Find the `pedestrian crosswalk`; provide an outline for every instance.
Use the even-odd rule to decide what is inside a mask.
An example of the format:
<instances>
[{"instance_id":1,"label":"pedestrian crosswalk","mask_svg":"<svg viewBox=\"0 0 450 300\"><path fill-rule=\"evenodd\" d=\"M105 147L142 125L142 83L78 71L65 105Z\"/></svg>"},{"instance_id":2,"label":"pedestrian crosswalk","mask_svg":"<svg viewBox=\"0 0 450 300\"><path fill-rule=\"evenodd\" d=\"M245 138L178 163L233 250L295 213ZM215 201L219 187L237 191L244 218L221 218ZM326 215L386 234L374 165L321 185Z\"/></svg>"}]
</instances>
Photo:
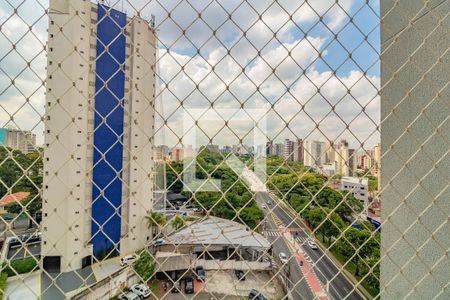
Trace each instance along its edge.
<instances>
[{"instance_id":1,"label":"pedestrian crosswalk","mask_svg":"<svg viewBox=\"0 0 450 300\"><path fill-rule=\"evenodd\" d=\"M281 233L278 231L264 231L264 233L263 233L265 237L272 237L281 236Z\"/></svg>"},{"instance_id":2,"label":"pedestrian crosswalk","mask_svg":"<svg viewBox=\"0 0 450 300\"><path fill-rule=\"evenodd\" d=\"M309 239L308 238L307 236L302 236L300 237L296 237L296 239L295 239L297 242L298 243L301 245L305 243L307 243L305 242Z\"/></svg>"},{"instance_id":3,"label":"pedestrian crosswalk","mask_svg":"<svg viewBox=\"0 0 450 300\"><path fill-rule=\"evenodd\" d=\"M267 230L263 232L264 237L275 237L282 236L282 232L281 232L277 230ZM305 244L309 237L307 236L301 235L303 236L299 236L295 237L295 241L301 245Z\"/></svg>"}]
</instances>

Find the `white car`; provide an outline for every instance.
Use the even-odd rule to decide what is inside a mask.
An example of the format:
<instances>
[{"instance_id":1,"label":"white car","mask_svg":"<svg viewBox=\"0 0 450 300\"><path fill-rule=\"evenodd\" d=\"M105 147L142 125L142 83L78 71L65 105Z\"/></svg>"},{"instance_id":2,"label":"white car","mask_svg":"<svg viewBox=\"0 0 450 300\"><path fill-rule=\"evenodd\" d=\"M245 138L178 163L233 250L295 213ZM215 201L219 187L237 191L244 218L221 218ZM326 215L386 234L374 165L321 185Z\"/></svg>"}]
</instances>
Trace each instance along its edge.
<instances>
[{"instance_id":1,"label":"white car","mask_svg":"<svg viewBox=\"0 0 450 300\"><path fill-rule=\"evenodd\" d=\"M314 250L317 250L318 248L317 244L312 240L308 240L307 243L310 248Z\"/></svg>"},{"instance_id":2,"label":"white car","mask_svg":"<svg viewBox=\"0 0 450 300\"><path fill-rule=\"evenodd\" d=\"M262 204L262 208L265 209L267 208L265 204Z\"/></svg>"},{"instance_id":3,"label":"white car","mask_svg":"<svg viewBox=\"0 0 450 300\"><path fill-rule=\"evenodd\" d=\"M285 253L281 252L279 254L279 258L282 263L284 264L288 263L289 259L288 257Z\"/></svg>"},{"instance_id":4,"label":"white car","mask_svg":"<svg viewBox=\"0 0 450 300\"><path fill-rule=\"evenodd\" d=\"M155 247L156 246L157 246L161 245L165 243L165 240L162 238L160 238L158 239L154 242Z\"/></svg>"},{"instance_id":5,"label":"white car","mask_svg":"<svg viewBox=\"0 0 450 300\"><path fill-rule=\"evenodd\" d=\"M142 298L146 298L150 296L152 294L151 291L147 285L140 283L142 284L135 284L130 287L130 290L134 293Z\"/></svg>"},{"instance_id":6,"label":"white car","mask_svg":"<svg viewBox=\"0 0 450 300\"><path fill-rule=\"evenodd\" d=\"M121 258L120 260L120 264L123 268L123 266L128 266L134 263L139 257L137 254L130 254L132 255L127 255Z\"/></svg>"}]
</instances>

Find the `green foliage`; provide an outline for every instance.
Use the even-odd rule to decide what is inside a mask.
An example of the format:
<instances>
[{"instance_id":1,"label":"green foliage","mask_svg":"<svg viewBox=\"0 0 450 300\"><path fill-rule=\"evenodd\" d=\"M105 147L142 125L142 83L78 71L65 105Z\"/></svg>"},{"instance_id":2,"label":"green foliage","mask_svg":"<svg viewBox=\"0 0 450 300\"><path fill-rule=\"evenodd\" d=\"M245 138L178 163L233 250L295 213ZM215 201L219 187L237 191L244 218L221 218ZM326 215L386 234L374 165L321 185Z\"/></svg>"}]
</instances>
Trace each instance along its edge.
<instances>
[{"instance_id":1,"label":"green foliage","mask_svg":"<svg viewBox=\"0 0 450 300\"><path fill-rule=\"evenodd\" d=\"M1 272L0 277L0 300L2 300L4 295L4 293L6 289L6 287L8 275L6 272Z\"/></svg>"},{"instance_id":2,"label":"green foliage","mask_svg":"<svg viewBox=\"0 0 450 300\"><path fill-rule=\"evenodd\" d=\"M232 219L244 223L253 229L263 218L263 214L257 205L249 188L230 167L228 167L224 161L225 157L220 153L210 151L202 146L195 162L187 161L186 164L192 163L196 163L196 179L221 179L221 192L205 192L201 191L194 194L183 190L182 194L192 201L192 205L206 210L215 216L228 219ZM177 179L177 174L181 174L183 170L183 163L177 162L172 162L166 167L167 181L168 189L178 192L182 190L182 182ZM240 212L238 216L236 212Z\"/></svg>"},{"instance_id":3,"label":"green foliage","mask_svg":"<svg viewBox=\"0 0 450 300\"><path fill-rule=\"evenodd\" d=\"M149 254L147 250L143 249L139 254L139 258L134 264L134 269L141 279L145 282L151 278L154 275L155 271L155 263L153 257Z\"/></svg>"},{"instance_id":4,"label":"green foliage","mask_svg":"<svg viewBox=\"0 0 450 300\"><path fill-rule=\"evenodd\" d=\"M39 194L31 194L20 203L13 203L6 206L5 208L8 213L17 214L21 213L24 209L25 210L33 217L35 213L41 210L42 208L42 200Z\"/></svg>"},{"instance_id":5,"label":"green foliage","mask_svg":"<svg viewBox=\"0 0 450 300\"><path fill-rule=\"evenodd\" d=\"M175 229L176 230L177 230L184 226L185 222L185 221L182 216L178 215L174 217L171 223L171 224Z\"/></svg>"},{"instance_id":6,"label":"green foliage","mask_svg":"<svg viewBox=\"0 0 450 300\"><path fill-rule=\"evenodd\" d=\"M160 231L163 225L164 226L166 223L166 219L165 215L156 211L151 211L149 215L144 218L147 220L147 224L149 229L152 228L154 234L156 231Z\"/></svg>"},{"instance_id":7,"label":"green foliage","mask_svg":"<svg viewBox=\"0 0 450 300\"><path fill-rule=\"evenodd\" d=\"M0 184L0 199L8 193L25 192L30 192L30 194L27 198L23 200L21 204L17 203L12 203L5 207L6 211L9 213L19 214L23 211L33 217L35 213L41 210L42 206L42 200L39 193L42 187L42 177L41 173L43 167L41 154L37 151L31 153L25 154L20 151L1 147L0 150L0 161L2 161L0 168L0 180L5 184ZM11 188L9 191L7 187Z\"/></svg>"},{"instance_id":8,"label":"green foliage","mask_svg":"<svg viewBox=\"0 0 450 300\"><path fill-rule=\"evenodd\" d=\"M325 241L325 237L331 238L333 236L339 236L342 231L346 226L345 222L342 219L337 213L333 212L328 208L323 208L318 207L311 209L305 217L307 221L316 231L322 235L323 241Z\"/></svg>"},{"instance_id":9,"label":"green foliage","mask_svg":"<svg viewBox=\"0 0 450 300\"><path fill-rule=\"evenodd\" d=\"M21 260L16 260L9 262L9 263L4 270L8 276L14 276L17 274L29 273L37 269L37 262L35 258L31 257L30 258L20 259Z\"/></svg>"}]
</instances>

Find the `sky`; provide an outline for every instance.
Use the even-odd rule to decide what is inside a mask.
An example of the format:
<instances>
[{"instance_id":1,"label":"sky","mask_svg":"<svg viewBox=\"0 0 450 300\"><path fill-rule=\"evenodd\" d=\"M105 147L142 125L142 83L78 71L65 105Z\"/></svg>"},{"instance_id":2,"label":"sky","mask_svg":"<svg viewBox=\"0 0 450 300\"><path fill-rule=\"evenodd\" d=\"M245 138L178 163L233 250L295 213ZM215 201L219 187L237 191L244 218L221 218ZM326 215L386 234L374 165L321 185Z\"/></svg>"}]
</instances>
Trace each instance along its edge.
<instances>
[{"instance_id":1,"label":"sky","mask_svg":"<svg viewBox=\"0 0 450 300\"><path fill-rule=\"evenodd\" d=\"M130 15L138 14L148 19L155 15L158 37L158 76L156 143L181 146L182 138L188 131L185 125L198 120L198 144L210 142L221 145L253 144L255 133L259 128L268 140L280 141L286 138L295 138L337 141L344 137L355 148L370 148L379 141L380 103L378 92L380 85L380 64L379 1L345 0L298 1L284 0L279 1L253 0L244 1L230 0L213 1L151 0L117 1L109 0L109 5ZM27 1L9 0L0 3L0 111L0 127L11 126L36 132L38 143L43 144L43 126L41 120L44 116L46 64L47 16L44 10L48 8L48 0L31 0Z\"/></svg>"}]
</instances>

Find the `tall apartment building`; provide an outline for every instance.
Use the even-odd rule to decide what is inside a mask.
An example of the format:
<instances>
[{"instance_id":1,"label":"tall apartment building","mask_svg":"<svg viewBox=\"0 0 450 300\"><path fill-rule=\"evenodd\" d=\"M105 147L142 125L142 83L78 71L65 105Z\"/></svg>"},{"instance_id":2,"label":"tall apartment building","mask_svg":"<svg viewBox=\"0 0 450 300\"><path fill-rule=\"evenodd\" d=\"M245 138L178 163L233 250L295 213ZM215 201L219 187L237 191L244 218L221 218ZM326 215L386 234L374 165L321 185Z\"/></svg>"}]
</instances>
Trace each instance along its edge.
<instances>
[{"instance_id":1,"label":"tall apartment building","mask_svg":"<svg viewBox=\"0 0 450 300\"><path fill-rule=\"evenodd\" d=\"M294 160L294 142L288 139L285 139L283 146L283 155L285 159L285 160L292 161Z\"/></svg>"},{"instance_id":2,"label":"tall apartment building","mask_svg":"<svg viewBox=\"0 0 450 300\"><path fill-rule=\"evenodd\" d=\"M166 159L169 153L169 147L166 145L160 145L155 147L155 160L157 161L161 161Z\"/></svg>"},{"instance_id":3,"label":"tall apartment building","mask_svg":"<svg viewBox=\"0 0 450 300\"><path fill-rule=\"evenodd\" d=\"M303 156L303 140L301 139L297 139L293 144L293 160L296 161L303 161L304 157Z\"/></svg>"},{"instance_id":4,"label":"tall apartment building","mask_svg":"<svg viewBox=\"0 0 450 300\"><path fill-rule=\"evenodd\" d=\"M326 143L318 141L310 141L306 140L308 141L304 141L303 145L304 153L304 165L307 166L319 169L320 168L326 163L326 154L327 148Z\"/></svg>"},{"instance_id":5,"label":"tall apartment building","mask_svg":"<svg viewBox=\"0 0 450 300\"><path fill-rule=\"evenodd\" d=\"M379 169L381 165L381 147L379 143L375 145L373 151L373 156L375 167L375 168Z\"/></svg>"},{"instance_id":6,"label":"tall apartment building","mask_svg":"<svg viewBox=\"0 0 450 300\"><path fill-rule=\"evenodd\" d=\"M271 141L269 142L267 142L265 147L265 151L267 156L270 155L274 155L274 151L273 142Z\"/></svg>"},{"instance_id":7,"label":"tall apartment building","mask_svg":"<svg viewBox=\"0 0 450 300\"><path fill-rule=\"evenodd\" d=\"M151 158L153 151L154 117L154 76L156 33L146 20L139 17L128 17L125 13L83 0L50 0L49 12L48 49L45 135L42 245L43 269L55 272L65 272L91 265L92 257L100 259L109 255L121 255L142 249L152 236L143 217L152 209L153 197L152 174L153 162Z\"/></svg>"},{"instance_id":8,"label":"tall apartment building","mask_svg":"<svg viewBox=\"0 0 450 300\"><path fill-rule=\"evenodd\" d=\"M24 153L28 153L34 151L36 147L36 135L30 131L19 130L12 128L0 128L0 144L15 150L18 150Z\"/></svg>"},{"instance_id":9,"label":"tall apartment building","mask_svg":"<svg viewBox=\"0 0 450 300\"><path fill-rule=\"evenodd\" d=\"M274 155L277 156L283 156L284 154L284 144L282 143L276 143L274 146Z\"/></svg>"},{"instance_id":10,"label":"tall apartment building","mask_svg":"<svg viewBox=\"0 0 450 300\"><path fill-rule=\"evenodd\" d=\"M356 171L357 163L356 155L355 150L349 148L348 142L345 140L341 140L337 146L335 150L334 155L337 167L337 174L344 176L353 176Z\"/></svg>"},{"instance_id":11,"label":"tall apartment building","mask_svg":"<svg viewBox=\"0 0 450 300\"><path fill-rule=\"evenodd\" d=\"M184 158L184 149L182 148L177 148L173 147L170 153L170 157L172 161L182 161Z\"/></svg>"}]
</instances>

